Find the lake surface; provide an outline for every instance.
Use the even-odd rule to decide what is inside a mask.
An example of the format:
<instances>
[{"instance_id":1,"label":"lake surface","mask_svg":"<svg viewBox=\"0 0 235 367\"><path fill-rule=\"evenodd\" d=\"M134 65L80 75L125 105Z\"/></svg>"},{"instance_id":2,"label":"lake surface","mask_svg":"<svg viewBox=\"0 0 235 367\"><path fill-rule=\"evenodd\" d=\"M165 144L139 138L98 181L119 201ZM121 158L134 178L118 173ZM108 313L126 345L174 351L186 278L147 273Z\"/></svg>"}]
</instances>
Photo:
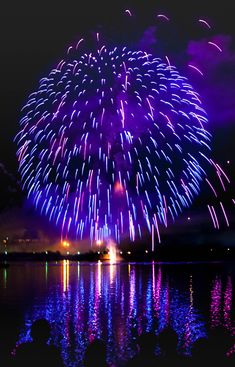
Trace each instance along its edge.
<instances>
[{"instance_id":1,"label":"lake surface","mask_svg":"<svg viewBox=\"0 0 235 367\"><path fill-rule=\"evenodd\" d=\"M86 346L96 337L102 338L107 342L109 363L121 365L135 353L135 343L136 337L145 331L153 331L157 334L165 327L169 325L177 332L179 339L179 350L185 354L190 354L192 343L198 338L207 334L207 329L223 325L233 334L235 317L233 296L235 276L235 264L214 263L174 264L141 263L123 263L111 265L107 263L81 263L65 261L55 263L37 263L29 262L11 263L9 269L0 269L0 314L1 328L0 335L2 351L11 348L13 344L29 340L29 331L33 320L44 317L52 323L52 342L60 347L66 366L75 367L81 362Z\"/></svg>"}]
</instances>

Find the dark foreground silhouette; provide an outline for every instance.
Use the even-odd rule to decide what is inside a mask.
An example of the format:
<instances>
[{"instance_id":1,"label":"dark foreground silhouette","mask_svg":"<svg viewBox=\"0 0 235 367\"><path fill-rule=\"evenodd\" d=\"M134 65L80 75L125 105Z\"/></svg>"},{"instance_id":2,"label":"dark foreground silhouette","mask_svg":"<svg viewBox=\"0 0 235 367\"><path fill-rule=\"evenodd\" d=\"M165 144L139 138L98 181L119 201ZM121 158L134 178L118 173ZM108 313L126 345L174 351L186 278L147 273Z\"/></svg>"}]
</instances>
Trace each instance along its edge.
<instances>
[{"instance_id":1,"label":"dark foreground silhouette","mask_svg":"<svg viewBox=\"0 0 235 367\"><path fill-rule=\"evenodd\" d=\"M125 367L163 367L168 366L172 367L195 366L203 367L211 366L215 367L219 366L226 367L235 366L234 344L234 337L228 334L224 328L218 327L209 331L208 336L197 340L193 345L192 350L192 357L186 357L178 354L178 337L176 332L172 329L168 327L157 336L153 333L144 333L139 336L136 341L136 355L127 362ZM64 367L63 361L57 348L53 345L47 344L50 337L51 328L49 322L44 319L39 319L34 322L31 328L31 332L32 342L24 343L17 347L12 363L12 367ZM107 357L106 344L101 339L96 339L89 344L85 352L83 362L83 367L109 367L106 361Z\"/></svg>"},{"instance_id":2,"label":"dark foreground silhouette","mask_svg":"<svg viewBox=\"0 0 235 367\"><path fill-rule=\"evenodd\" d=\"M229 349L233 343L233 341L224 328L217 328L208 332L208 338L202 338L197 340L194 344L192 350L192 357L187 357L179 354L177 350L178 342L178 337L176 332L167 326L157 337L154 333L144 333L137 339L138 353L131 359L127 362L125 367L143 367L147 366L164 367L191 367L207 367L211 366L216 367L218 366L225 367L235 366L235 359L233 355L229 358L227 357ZM158 354L155 353L158 346Z\"/></svg>"},{"instance_id":3,"label":"dark foreground silhouette","mask_svg":"<svg viewBox=\"0 0 235 367\"><path fill-rule=\"evenodd\" d=\"M137 340L137 346L138 352L131 360L127 362L126 367L148 366L151 367L155 366L157 362L156 359L155 351L157 339L154 333L142 333Z\"/></svg>"},{"instance_id":4,"label":"dark foreground silhouette","mask_svg":"<svg viewBox=\"0 0 235 367\"><path fill-rule=\"evenodd\" d=\"M86 350L84 358L84 367L94 367L92 366L99 367L108 367L108 365L106 361L106 345L103 341L99 339L95 339L94 341L89 344Z\"/></svg>"},{"instance_id":5,"label":"dark foreground silhouette","mask_svg":"<svg viewBox=\"0 0 235 367\"><path fill-rule=\"evenodd\" d=\"M51 329L50 325L48 321L44 319L38 319L32 324L31 331L32 342L29 342L21 344L16 348L15 355L12 362L12 366L17 367L64 367L63 361L57 348L53 345L49 345L47 344L50 337Z\"/></svg>"},{"instance_id":6,"label":"dark foreground silhouette","mask_svg":"<svg viewBox=\"0 0 235 367\"><path fill-rule=\"evenodd\" d=\"M230 355L229 351L234 343L234 338L229 335L227 331L222 327L217 327L208 332L208 337L198 339L193 345L192 352L192 365L194 366L198 365L203 367L204 366L212 365L215 366L235 366L235 362L234 355Z\"/></svg>"}]
</instances>

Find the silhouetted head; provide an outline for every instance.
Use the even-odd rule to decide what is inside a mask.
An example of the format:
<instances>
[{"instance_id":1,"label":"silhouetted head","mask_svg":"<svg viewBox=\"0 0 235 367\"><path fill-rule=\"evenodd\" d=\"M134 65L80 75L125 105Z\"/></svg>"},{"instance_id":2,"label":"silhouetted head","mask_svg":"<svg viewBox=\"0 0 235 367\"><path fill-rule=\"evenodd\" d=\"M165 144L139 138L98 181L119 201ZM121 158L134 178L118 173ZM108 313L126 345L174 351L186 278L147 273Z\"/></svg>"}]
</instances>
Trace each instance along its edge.
<instances>
[{"instance_id":1,"label":"silhouetted head","mask_svg":"<svg viewBox=\"0 0 235 367\"><path fill-rule=\"evenodd\" d=\"M172 352L176 353L177 352L178 338L177 334L172 328L168 327L161 331L161 332L158 337L159 341L159 345L161 349L161 351L163 351L168 354L168 352Z\"/></svg>"},{"instance_id":2,"label":"silhouetted head","mask_svg":"<svg viewBox=\"0 0 235 367\"><path fill-rule=\"evenodd\" d=\"M156 335L154 333L148 332L147 333L143 333L138 337L137 342L138 345L140 349L140 352L151 354L154 354L155 346L156 348L157 339Z\"/></svg>"},{"instance_id":3,"label":"silhouetted head","mask_svg":"<svg viewBox=\"0 0 235 367\"><path fill-rule=\"evenodd\" d=\"M96 339L90 343L87 348L85 353L84 360L84 365L87 367L93 366L100 367L106 366L106 346L104 342L100 339Z\"/></svg>"},{"instance_id":4,"label":"silhouetted head","mask_svg":"<svg viewBox=\"0 0 235 367\"><path fill-rule=\"evenodd\" d=\"M207 338L205 337L201 338L200 338L195 341L192 347L192 357L196 359L206 359L209 354L209 343Z\"/></svg>"},{"instance_id":5,"label":"silhouetted head","mask_svg":"<svg viewBox=\"0 0 235 367\"><path fill-rule=\"evenodd\" d=\"M219 326L215 328L214 328L209 331L208 336L209 347L212 352L215 356L224 356L229 347L231 346L232 342L232 337L224 327Z\"/></svg>"},{"instance_id":6,"label":"silhouetted head","mask_svg":"<svg viewBox=\"0 0 235 367\"><path fill-rule=\"evenodd\" d=\"M51 329L50 324L46 319L38 319L32 324L31 329L31 336L34 341L39 342L47 342L50 336Z\"/></svg>"}]
</instances>

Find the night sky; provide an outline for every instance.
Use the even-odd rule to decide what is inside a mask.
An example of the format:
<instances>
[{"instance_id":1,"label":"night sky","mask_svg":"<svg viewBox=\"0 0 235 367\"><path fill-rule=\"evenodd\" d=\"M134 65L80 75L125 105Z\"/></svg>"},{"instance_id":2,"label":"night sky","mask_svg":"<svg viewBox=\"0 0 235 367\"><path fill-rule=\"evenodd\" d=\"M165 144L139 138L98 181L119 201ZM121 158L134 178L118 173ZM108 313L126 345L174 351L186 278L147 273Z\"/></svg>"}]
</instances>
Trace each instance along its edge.
<instances>
[{"instance_id":1,"label":"night sky","mask_svg":"<svg viewBox=\"0 0 235 367\"><path fill-rule=\"evenodd\" d=\"M191 83L199 92L209 116L210 130L213 134L212 144L213 156L226 170L233 181L235 169L235 162L234 158L235 150L234 138L235 134L235 94L234 90L235 80L235 32L234 17L235 5L231 0L217 1L137 1L123 1L111 2L107 6L107 1L82 2L69 0L65 2L40 0L40 2L26 1L5 2L1 15L1 111L0 138L0 179L1 201L0 210L17 204L19 189L15 181L17 174L16 146L13 140L18 130L20 111L30 93L36 89L39 79L46 75L58 62L64 54L70 44L74 43L89 31L98 31L109 35L118 42L124 42L128 33L128 39L134 44L143 45L151 50L161 50L163 55L167 54L183 73L186 69L187 63L191 61L203 66L204 74L203 78L189 70L185 71ZM222 46L223 50L222 55L208 53L204 43L208 38L208 30L198 25L198 18L206 19L212 26L211 38ZM170 19L172 24L160 24L156 17L157 14L166 14ZM199 210L205 203L207 193L203 193L200 200L196 202L195 210ZM123 15L125 9L130 9L134 15L131 19ZM228 202L232 197L232 190L225 198Z\"/></svg>"}]
</instances>

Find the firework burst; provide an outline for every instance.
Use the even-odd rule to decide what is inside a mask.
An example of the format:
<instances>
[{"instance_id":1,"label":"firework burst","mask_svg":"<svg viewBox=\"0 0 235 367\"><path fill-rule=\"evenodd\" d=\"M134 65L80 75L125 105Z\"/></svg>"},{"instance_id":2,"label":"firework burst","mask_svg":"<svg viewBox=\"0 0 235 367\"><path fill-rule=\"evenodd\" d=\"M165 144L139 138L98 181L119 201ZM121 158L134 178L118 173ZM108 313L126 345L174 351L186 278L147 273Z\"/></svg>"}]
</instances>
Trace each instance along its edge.
<instances>
[{"instance_id":1,"label":"firework burst","mask_svg":"<svg viewBox=\"0 0 235 367\"><path fill-rule=\"evenodd\" d=\"M198 94L189 83L186 77L182 76L166 57L167 62L141 50L124 47L108 47L100 44L99 32L96 36L96 45L93 49L85 50L85 40L81 39L75 47L70 46L64 59L45 77L41 79L37 90L31 94L22 110L21 129L17 136L19 168L23 186L37 210L60 228L62 237L81 238L89 235L92 241L112 237L119 241L122 236L129 234L131 241L142 234L143 228L147 227L152 234L156 230L160 241L159 226L166 226L178 216L183 210L191 205L195 197L199 194L202 181L207 180L212 189L214 188L206 177L207 168L215 164L210 157L210 134L207 129L207 116ZM201 73L197 67L190 64L189 67ZM164 20L170 21L166 16L160 15ZM221 174L221 169L217 165L216 170ZM200 20L204 25L209 26L205 21ZM131 12L126 10L127 15L131 16ZM213 217L213 210L209 207L210 212Z\"/></svg>"}]
</instances>

